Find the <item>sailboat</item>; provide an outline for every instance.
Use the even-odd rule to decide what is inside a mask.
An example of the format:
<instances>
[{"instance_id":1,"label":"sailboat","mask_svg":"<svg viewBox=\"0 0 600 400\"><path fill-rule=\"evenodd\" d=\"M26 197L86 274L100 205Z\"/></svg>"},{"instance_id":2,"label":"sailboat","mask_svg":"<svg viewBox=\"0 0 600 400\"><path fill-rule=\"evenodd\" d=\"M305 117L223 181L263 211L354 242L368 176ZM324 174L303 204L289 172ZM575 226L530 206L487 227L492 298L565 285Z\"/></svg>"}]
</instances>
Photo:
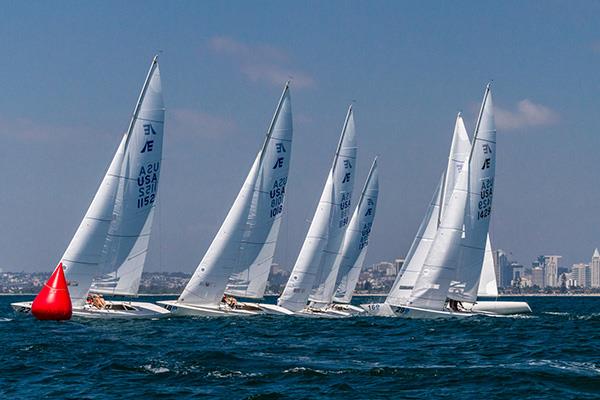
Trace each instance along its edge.
<instances>
[{"instance_id":1,"label":"sailboat","mask_svg":"<svg viewBox=\"0 0 600 400\"><path fill-rule=\"evenodd\" d=\"M332 270L320 292L321 303L314 299L312 307L357 314L364 312L362 308L350 304L355 289L358 282L359 277L368 248L370 235L375 216L379 190L377 157L373 162L359 200L346 231L341 249L334 263Z\"/></svg>"},{"instance_id":2,"label":"sailboat","mask_svg":"<svg viewBox=\"0 0 600 400\"><path fill-rule=\"evenodd\" d=\"M177 300L157 302L175 314L184 315L215 316L232 316L260 314L264 312L257 303L237 301L232 295L258 299L263 298L277 242L282 216L292 148L292 122L291 101L288 81L285 86L262 146L238 195L221 227L190 280Z\"/></svg>"},{"instance_id":3,"label":"sailboat","mask_svg":"<svg viewBox=\"0 0 600 400\"><path fill-rule=\"evenodd\" d=\"M60 261L68 283L74 316L96 318L121 318L154 317L169 314L166 310L152 303L110 300L101 305L89 303L89 295L92 291L114 295L137 296L142 272L146 259L157 195L161 166L164 119L164 109L158 59L154 57L134 110L133 116L96 194L79 227ZM27 313L31 306L30 302L12 303L14 310ZM96 280L105 271L112 271L112 281Z\"/></svg>"},{"instance_id":4,"label":"sailboat","mask_svg":"<svg viewBox=\"0 0 600 400\"><path fill-rule=\"evenodd\" d=\"M287 283L276 305L260 305L266 312L280 314L310 316L347 317L348 313L332 310L326 310L308 306L308 301L313 287L318 288L327 278L339 253L345 231L350 221L351 200L354 183L354 173L357 149L356 144L354 119L352 105L348 110L334 158L333 164L329 172L322 194L303 245Z\"/></svg>"},{"instance_id":5,"label":"sailboat","mask_svg":"<svg viewBox=\"0 0 600 400\"><path fill-rule=\"evenodd\" d=\"M406 259L384 303L374 303L364 304L360 306L371 315L388 316L394 316L391 306L400 307L406 305L417 278L422 268L438 229L443 213L443 205L446 204L451 195L458 176L463 168L464 162L469 153L470 143L461 113L458 113L455 124L451 147L445 172L441 177L420 226L408 252Z\"/></svg>"}]
</instances>

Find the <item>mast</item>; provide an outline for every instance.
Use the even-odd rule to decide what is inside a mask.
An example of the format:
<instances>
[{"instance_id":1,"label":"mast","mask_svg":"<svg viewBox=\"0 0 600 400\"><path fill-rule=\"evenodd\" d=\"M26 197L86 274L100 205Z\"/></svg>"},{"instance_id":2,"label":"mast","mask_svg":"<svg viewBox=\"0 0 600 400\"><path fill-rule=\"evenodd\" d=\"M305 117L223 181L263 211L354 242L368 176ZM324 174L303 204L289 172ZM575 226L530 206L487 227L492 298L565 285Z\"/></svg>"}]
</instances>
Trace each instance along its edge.
<instances>
[{"instance_id":1,"label":"mast","mask_svg":"<svg viewBox=\"0 0 600 400\"><path fill-rule=\"evenodd\" d=\"M132 130L133 130L136 119L137 120L141 107L143 100L151 80L154 71L158 65L158 53L153 59L145 80L141 91L135 106L134 111L127 130L126 135L127 137L125 145L126 146L128 145Z\"/></svg>"}]
</instances>

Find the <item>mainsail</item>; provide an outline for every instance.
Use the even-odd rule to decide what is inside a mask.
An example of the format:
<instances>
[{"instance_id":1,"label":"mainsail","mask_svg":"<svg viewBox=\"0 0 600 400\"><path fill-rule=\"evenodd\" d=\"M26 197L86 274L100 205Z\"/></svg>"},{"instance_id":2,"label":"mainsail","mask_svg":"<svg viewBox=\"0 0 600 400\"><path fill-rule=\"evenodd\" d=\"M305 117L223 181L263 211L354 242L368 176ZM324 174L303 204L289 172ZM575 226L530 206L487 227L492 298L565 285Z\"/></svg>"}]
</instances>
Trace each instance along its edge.
<instances>
[{"instance_id":1,"label":"mainsail","mask_svg":"<svg viewBox=\"0 0 600 400\"><path fill-rule=\"evenodd\" d=\"M350 105L344 124L332 167L328 175L326 183L305 240L288 281L281 296L278 300L278 305L292 311L299 311L305 308L312 288L323 284L340 250L342 239L350 218L351 197L353 188L355 163L357 150L356 146L355 129L352 106Z\"/></svg>"},{"instance_id":2,"label":"mainsail","mask_svg":"<svg viewBox=\"0 0 600 400\"><path fill-rule=\"evenodd\" d=\"M191 279L178 299L181 303L208 305L219 305L229 281L228 292L245 296L260 298L264 293L281 221L292 147L292 125L291 102L288 83L286 84L267 133L263 146L259 152L247 177L236 199L222 225Z\"/></svg>"},{"instance_id":3,"label":"mainsail","mask_svg":"<svg viewBox=\"0 0 600 400\"><path fill-rule=\"evenodd\" d=\"M475 301L480 277L486 238L488 233L494 180L496 146L492 99L489 84L485 92L472 146L468 161L458 179L435 237L410 297L409 305L432 309L442 309L448 297L456 300ZM457 276L465 277L463 287L456 287L449 293L450 283Z\"/></svg>"},{"instance_id":4,"label":"mainsail","mask_svg":"<svg viewBox=\"0 0 600 400\"><path fill-rule=\"evenodd\" d=\"M371 231L375 215L379 191L377 157L373 162L358 203L344 237L341 253L336 259L333 269L337 271L337 280L333 282L327 282L325 296L333 297L333 301L340 303L349 303L356 287L367 251ZM337 289L334 294L334 287Z\"/></svg>"},{"instance_id":5,"label":"mainsail","mask_svg":"<svg viewBox=\"0 0 600 400\"><path fill-rule=\"evenodd\" d=\"M164 117L164 109L158 61L155 56L146 78L127 131L121 142L102 182L86 214L63 256L61 261L65 267L65 274L70 285L69 289L74 306L79 306L84 303L93 281L103 268L115 271L111 282L100 282L93 290L114 294L136 295L138 290L147 251L158 187L162 149Z\"/></svg>"}]
</instances>

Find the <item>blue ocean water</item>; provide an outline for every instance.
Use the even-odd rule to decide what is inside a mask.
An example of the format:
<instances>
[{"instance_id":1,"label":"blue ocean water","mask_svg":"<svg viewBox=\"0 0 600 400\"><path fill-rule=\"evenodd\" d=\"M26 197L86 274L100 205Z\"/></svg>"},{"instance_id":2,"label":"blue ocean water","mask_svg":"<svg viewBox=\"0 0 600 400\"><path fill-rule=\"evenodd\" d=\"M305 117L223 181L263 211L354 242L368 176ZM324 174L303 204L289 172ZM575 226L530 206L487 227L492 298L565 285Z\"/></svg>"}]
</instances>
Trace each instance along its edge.
<instances>
[{"instance_id":1,"label":"blue ocean water","mask_svg":"<svg viewBox=\"0 0 600 400\"><path fill-rule=\"evenodd\" d=\"M124 398L161 399L208 398L246 399L390 398L507 399L595 399L600 398L600 297L526 297L535 314L525 317L430 321L369 317L335 320L272 316L240 318L168 318L157 320L42 322L12 313L9 303L30 298L16 296L0 296L0 398L120 399Z\"/></svg>"}]
</instances>

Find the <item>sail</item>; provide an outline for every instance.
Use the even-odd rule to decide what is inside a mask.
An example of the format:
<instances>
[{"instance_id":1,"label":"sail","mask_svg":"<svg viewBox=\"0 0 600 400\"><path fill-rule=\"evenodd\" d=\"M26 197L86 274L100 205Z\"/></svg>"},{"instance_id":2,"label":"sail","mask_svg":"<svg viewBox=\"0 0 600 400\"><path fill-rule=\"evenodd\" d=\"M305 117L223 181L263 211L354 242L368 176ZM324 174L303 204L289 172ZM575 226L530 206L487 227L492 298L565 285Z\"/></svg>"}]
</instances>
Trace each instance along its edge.
<instances>
[{"instance_id":1,"label":"sail","mask_svg":"<svg viewBox=\"0 0 600 400\"><path fill-rule=\"evenodd\" d=\"M472 296L476 297L486 238L488 233L495 166L495 133L490 85L485 93L472 147L468 161L458 179L439 227L409 300L409 304L414 306L433 309L442 309L447 297L459 300L471 300ZM462 288L454 288L452 293L448 293L451 282L457 276L467 277ZM471 282L475 276L476 282Z\"/></svg>"},{"instance_id":2,"label":"sail","mask_svg":"<svg viewBox=\"0 0 600 400\"><path fill-rule=\"evenodd\" d=\"M236 199L222 225L191 279L178 299L179 302L193 304L216 305L220 303L231 275L249 282L247 288L243 288L243 292L254 290L256 297L262 296L264 281L268 275L273 254L282 211L290 159L292 134L291 101L288 84L286 84L264 143ZM260 282L252 287L250 282Z\"/></svg>"},{"instance_id":3,"label":"sail","mask_svg":"<svg viewBox=\"0 0 600 400\"><path fill-rule=\"evenodd\" d=\"M498 297L498 292L497 283L495 269L490 239L488 234L486 241L486 244L482 268L478 292L477 295L479 297Z\"/></svg>"},{"instance_id":4,"label":"sail","mask_svg":"<svg viewBox=\"0 0 600 400\"><path fill-rule=\"evenodd\" d=\"M459 284L453 285L449 297L456 300L474 303L476 301L484 257L485 250L491 216L496 157L496 133L494 120L492 96L488 85L472 149L469 172L469 191L468 200L465 211L464 228L464 238L461 242L459 258L456 274Z\"/></svg>"},{"instance_id":5,"label":"sail","mask_svg":"<svg viewBox=\"0 0 600 400\"><path fill-rule=\"evenodd\" d=\"M234 274L230 276L226 290L227 294L249 298L262 298L266 289L268 279L275 251L283 214L284 204L292 147L292 118L288 90L284 94L286 101L281 101L273 118L265 144L258 156L260 164L259 174L256 181L245 233L242 243L244 259L240 259L239 266L242 270L234 270Z\"/></svg>"},{"instance_id":6,"label":"sail","mask_svg":"<svg viewBox=\"0 0 600 400\"><path fill-rule=\"evenodd\" d=\"M462 113L458 113L455 124L451 146L444 181L444 185L442 201L440 210L439 223L447 205L447 203L456 184L457 178L461 171L470 151L471 143L466 130L464 122L462 117Z\"/></svg>"},{"instance_id":7,"label":"sail","mask_svg":"<svg viewBox=\"0 0 600 400\"><path fill-rule=\"evenodd\" d=\"M450 151L446 170L438 186L415 238L410 248L405 261L386 299L386 303L399 306L406 304L433 241L436 232L455 186L457 178L462 170L465 161L470 151L470 143L461 113L459 113L456 119Z\"/></svg>"},{"instance_id":8,"label":"sail","mask_svg":"<svg viewBox=\"0 0 600 400\"><path fill-rule=\"evenodd\" d=\"M161 167L165 109L163 101L159 67L155 58L143 89L127 135L126 146L119 176L119 185L113 211L113 218L104 249L107 267L114 272L107 277L95 280L92 291L107 294L137 296L147 254L157 199Z\"/></svg>"},{"instance_id":9,"label":"sail","mask_svg":"<svg viewBox=\"0 0 600 400\"><path fill-rule=\"evenodd\" d=\"M400 306L407 304L409 298L415 283L422 268L438 228L438 217L442 199L443 175L428 206L427 210L409 250L404 263L384 303Z\"/></svg>"},{"instance_id":10,"label":"sail","mask_svg":"<svg viewBox=\"0 0 600 400\"><path fill-rule=\"evenodd\" d=\"M337 288L333 301L341 303L349 303L356 287L367 251L371 231L375 215L379 191L377 159L375 159L372 165L360 198L344 237L341 254L337 257L333 269L340 271L336 274L338 278L336 282L326 282L325 289L326 289L325 296L333 296L334 292L334 288Z\"/></svg>"},{"instance_id":11,"label":"sail","mask_svg":"<svg viewBox=\"0 0 600 400\"><path fill-rule=\"evenodd\" d=\"M326 183L305 240L288 281L277 304L292 311L300 311L306 306L311 289L318 279L323 282L332 267L336 257L339 253L344 232L350 219L351 196L354 179L354 172L357 148L356 149L355 129L352 106L349 107L332 167L328 175Z\"/></svg>"},{"instance_id":12,"label":"sail","mask_svg":"<svg viewBox=\"0 0 600 400\"><path fill-rule=\"evenodd\" d=\"M65 277L68 282L71 300L74 307L80 306L84 304L93 279L97 275L104 262L104 250L106 239L112 220L112 216L119 180L120 168L126 141L126 135L124 135L104 177L81 223L61 259L65 272Z\"/></svg>"},{"instance_id":13,"label":"sail","mask_svg":"<svg viewBox=\"0 0 600 400\"><path fill-rule=\"evenodd\" d=\"M107 238L121 218L117 214L121 207L126 207L130 216L132 207L142 204L137 213L144 214L152 207L156 194L159 163L154 177L156 181L149 187L145 184L139 188L132 186L137 180L131 176L124 174L124 168L129 170L140 165L144 157L138 162L132 154L136 152L160 152L162 145L162 123L164 116L157 59L155 56L143 87L127 132L123 137L99 188L82 221L65 252L61 260L65 269L65 275L69 283L69 289L73 306L80 306L84 304L94 278L106 265L117 266L123 265L127 258L111 259L107 258ZM144 218L139 230L131 229L133 225L129 221L137 218L127 217L124 232L137 237L146 223ZM147 139L139 137L140 130L145 131L148 125ZM141 189L148 190L142 197ZM137 253L129 252L132 256Z\"/></svg>"}]
</instances>

